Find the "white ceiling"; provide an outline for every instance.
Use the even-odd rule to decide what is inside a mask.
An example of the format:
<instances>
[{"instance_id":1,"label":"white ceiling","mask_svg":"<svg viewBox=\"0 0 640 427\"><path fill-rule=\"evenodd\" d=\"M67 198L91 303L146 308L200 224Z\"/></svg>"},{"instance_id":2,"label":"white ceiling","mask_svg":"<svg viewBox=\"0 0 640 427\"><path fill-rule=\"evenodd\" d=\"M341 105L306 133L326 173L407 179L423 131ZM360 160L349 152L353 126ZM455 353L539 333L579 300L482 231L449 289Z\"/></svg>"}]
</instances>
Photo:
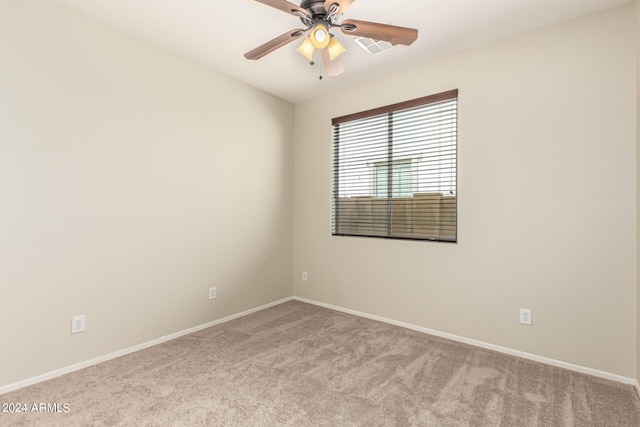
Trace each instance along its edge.
<instances>
[{"instance_id":1,"label":"white ceiling","mask_svg":"<svg viewBox=\"0 0 640 427\"><path fill-rule=\"evenodd\" d=\"M154 44L163 47L293 103L305 101L325 92L339 89L360 81L391 73L406 67L449 55L483 44L623 4L632 0L356 0L343 17L414 28L419 30L418 40L410 47L399 46L375 56L365 52L339 30L333 31L348 50L341 58L346 71L339 77L318 79L323 72L319 55L315 66L311 66L295 49L302 39L285 46L257 61L246 60L242 54L290 30L304 27L298 18L251 0L51 0L81 12Z\"/></svg>"}]
</instances>

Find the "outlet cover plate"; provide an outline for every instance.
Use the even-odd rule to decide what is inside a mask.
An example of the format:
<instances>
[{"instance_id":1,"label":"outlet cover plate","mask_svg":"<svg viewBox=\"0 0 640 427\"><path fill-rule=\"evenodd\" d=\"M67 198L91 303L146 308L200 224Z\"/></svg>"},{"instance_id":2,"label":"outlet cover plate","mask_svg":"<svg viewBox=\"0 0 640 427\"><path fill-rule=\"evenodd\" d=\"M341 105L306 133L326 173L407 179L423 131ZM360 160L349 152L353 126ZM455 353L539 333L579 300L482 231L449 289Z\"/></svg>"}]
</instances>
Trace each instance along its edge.
<instances>
[{"instance_id":1,"label":"outlet cover plate","mask_svg":"<svg viewBox=\"0 0 640 427\"><path fill-rule=\"evenodd\" d=\"M215 299L217 296L217 291L216 287L210 287L209 290L209 299Z\"/></svg>"},{"instance_id":2,"label":"outlet cover plate","mask_svg":"<svg viewBox=\"0 0 640 427\"><path fill-rule=\"evenodd\" d=\"M526 325L532 325L532 319L531 310L529 309L521 308L520 311L520 323Z\"/></svg>"},{"instance_id":3,"label":"outlet cover plate","mask_svg":"<svg viewBox=\"0 0 640 427\"><path fill-rule=\"evenodd\" d=\"M86 316L84 315L77 315L72 317L71 329L71 333L73 334L86 331L85 330L85 326Z\"/></svg>"}]
</instances>

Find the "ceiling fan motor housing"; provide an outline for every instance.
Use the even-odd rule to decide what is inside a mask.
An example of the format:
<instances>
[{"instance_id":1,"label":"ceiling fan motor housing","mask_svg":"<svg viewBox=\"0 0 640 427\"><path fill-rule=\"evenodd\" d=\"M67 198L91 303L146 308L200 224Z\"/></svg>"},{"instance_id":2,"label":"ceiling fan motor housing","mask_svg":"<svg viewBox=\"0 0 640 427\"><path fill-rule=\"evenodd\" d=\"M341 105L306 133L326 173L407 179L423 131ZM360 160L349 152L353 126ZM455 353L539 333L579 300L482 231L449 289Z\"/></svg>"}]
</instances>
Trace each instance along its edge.
<instances>
[{"instance_id":1,"label":"ceiling fan motor housing","mask_svg":"<svg viewBox=\"0 0 640 427\"><path fill-rule=\"evenodd\" d=\"M312 0L302 0L300 7L301 7L310 11L314 18L322 18L326 15L326 11L324 7L324 1Z\"/></svg>"}]
</instances>

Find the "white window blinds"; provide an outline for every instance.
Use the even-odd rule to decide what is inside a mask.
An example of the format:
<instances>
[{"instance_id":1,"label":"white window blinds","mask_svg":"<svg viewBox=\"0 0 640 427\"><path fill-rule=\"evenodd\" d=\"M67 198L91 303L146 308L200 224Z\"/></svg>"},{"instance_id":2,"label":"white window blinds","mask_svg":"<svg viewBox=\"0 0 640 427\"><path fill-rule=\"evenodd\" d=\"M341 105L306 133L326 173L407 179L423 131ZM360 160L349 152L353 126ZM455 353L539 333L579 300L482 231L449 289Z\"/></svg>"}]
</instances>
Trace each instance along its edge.
<instances>
[{"instance_id":1,"label":"white window blinds","mask_svg":"<svg viewBox=\"0 0 640 427\"><path fill-rule=\"evenodd\" d=\"M456 242L457 236L457 193L456 182L457 156L457 90L443 93L333 119L333 167L332 234L340 235L399 238Z\"/></svg>"}]
</instances>

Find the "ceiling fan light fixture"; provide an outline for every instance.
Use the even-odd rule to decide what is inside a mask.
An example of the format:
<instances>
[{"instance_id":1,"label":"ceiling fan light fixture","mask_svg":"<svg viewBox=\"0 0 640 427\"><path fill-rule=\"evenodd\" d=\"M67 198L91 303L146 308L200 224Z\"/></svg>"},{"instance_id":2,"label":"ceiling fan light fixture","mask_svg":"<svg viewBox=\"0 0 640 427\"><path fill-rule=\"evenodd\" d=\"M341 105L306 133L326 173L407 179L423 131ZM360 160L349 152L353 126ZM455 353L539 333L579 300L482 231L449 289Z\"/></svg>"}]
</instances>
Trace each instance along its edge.
<instances>
[{"instance_id":1,"label":"ceiling fan light fixture","mask_svg":"<svg viewBox=\"0 0 640 427\"><path fill-rule=\"evenodd\" d=\"M313 61L313 55L315 48L310 38L306 37L303 42L296 50L301 54L306 57L309 61Z\"/></svg>"},{"instance_id":2,"label":"ceiling fan light fixture","mask_svg":"<svg viewBox=\"0 0 640 427\"><path fill-rule=\"evenodd\" d=\"M330 60L333 60L343 54L346 50L335 36L331 36L330 40L327 46L328 52L329 50Z\"/></svg>"},{"instance_id":3,"label":"ceiling fan light fixture","mask_svg":"<svg viewBox=\"0 0 640 427\"><path fill-rule=\"evenodd\" d=\"M315 50L319 50L327 77L334 77L340 75L344 70L340 57L346 50L329 30L339 28L345 35L362 38L360 45L365 48L371 53L377 53L397 44L408 46L417 40L418 34L417 29L354 19L342 20L342 15L352 4L356 0L300 0L300 6L291 2L293 0L255 0L255 1L299 18L304 25L304 29L293 29L271 40L244 54L245 58L249 60L256 60L300 38L304 39L297 51L310 61L313 66ZM382 41L388 45L381 45Z\"/></svg>"},{"instance_id":4,"label":"ceiling fan light fixture","mask_svg":"<svg viewBox=\"0 0 640 427\"><path fill-rule=\"evenodd\" d=\"M322 49L326 47L329 43L331 38L326 25L320 22L311 30L309 37L314 47L318 49Z\"/></svg>"}]
</instances>

